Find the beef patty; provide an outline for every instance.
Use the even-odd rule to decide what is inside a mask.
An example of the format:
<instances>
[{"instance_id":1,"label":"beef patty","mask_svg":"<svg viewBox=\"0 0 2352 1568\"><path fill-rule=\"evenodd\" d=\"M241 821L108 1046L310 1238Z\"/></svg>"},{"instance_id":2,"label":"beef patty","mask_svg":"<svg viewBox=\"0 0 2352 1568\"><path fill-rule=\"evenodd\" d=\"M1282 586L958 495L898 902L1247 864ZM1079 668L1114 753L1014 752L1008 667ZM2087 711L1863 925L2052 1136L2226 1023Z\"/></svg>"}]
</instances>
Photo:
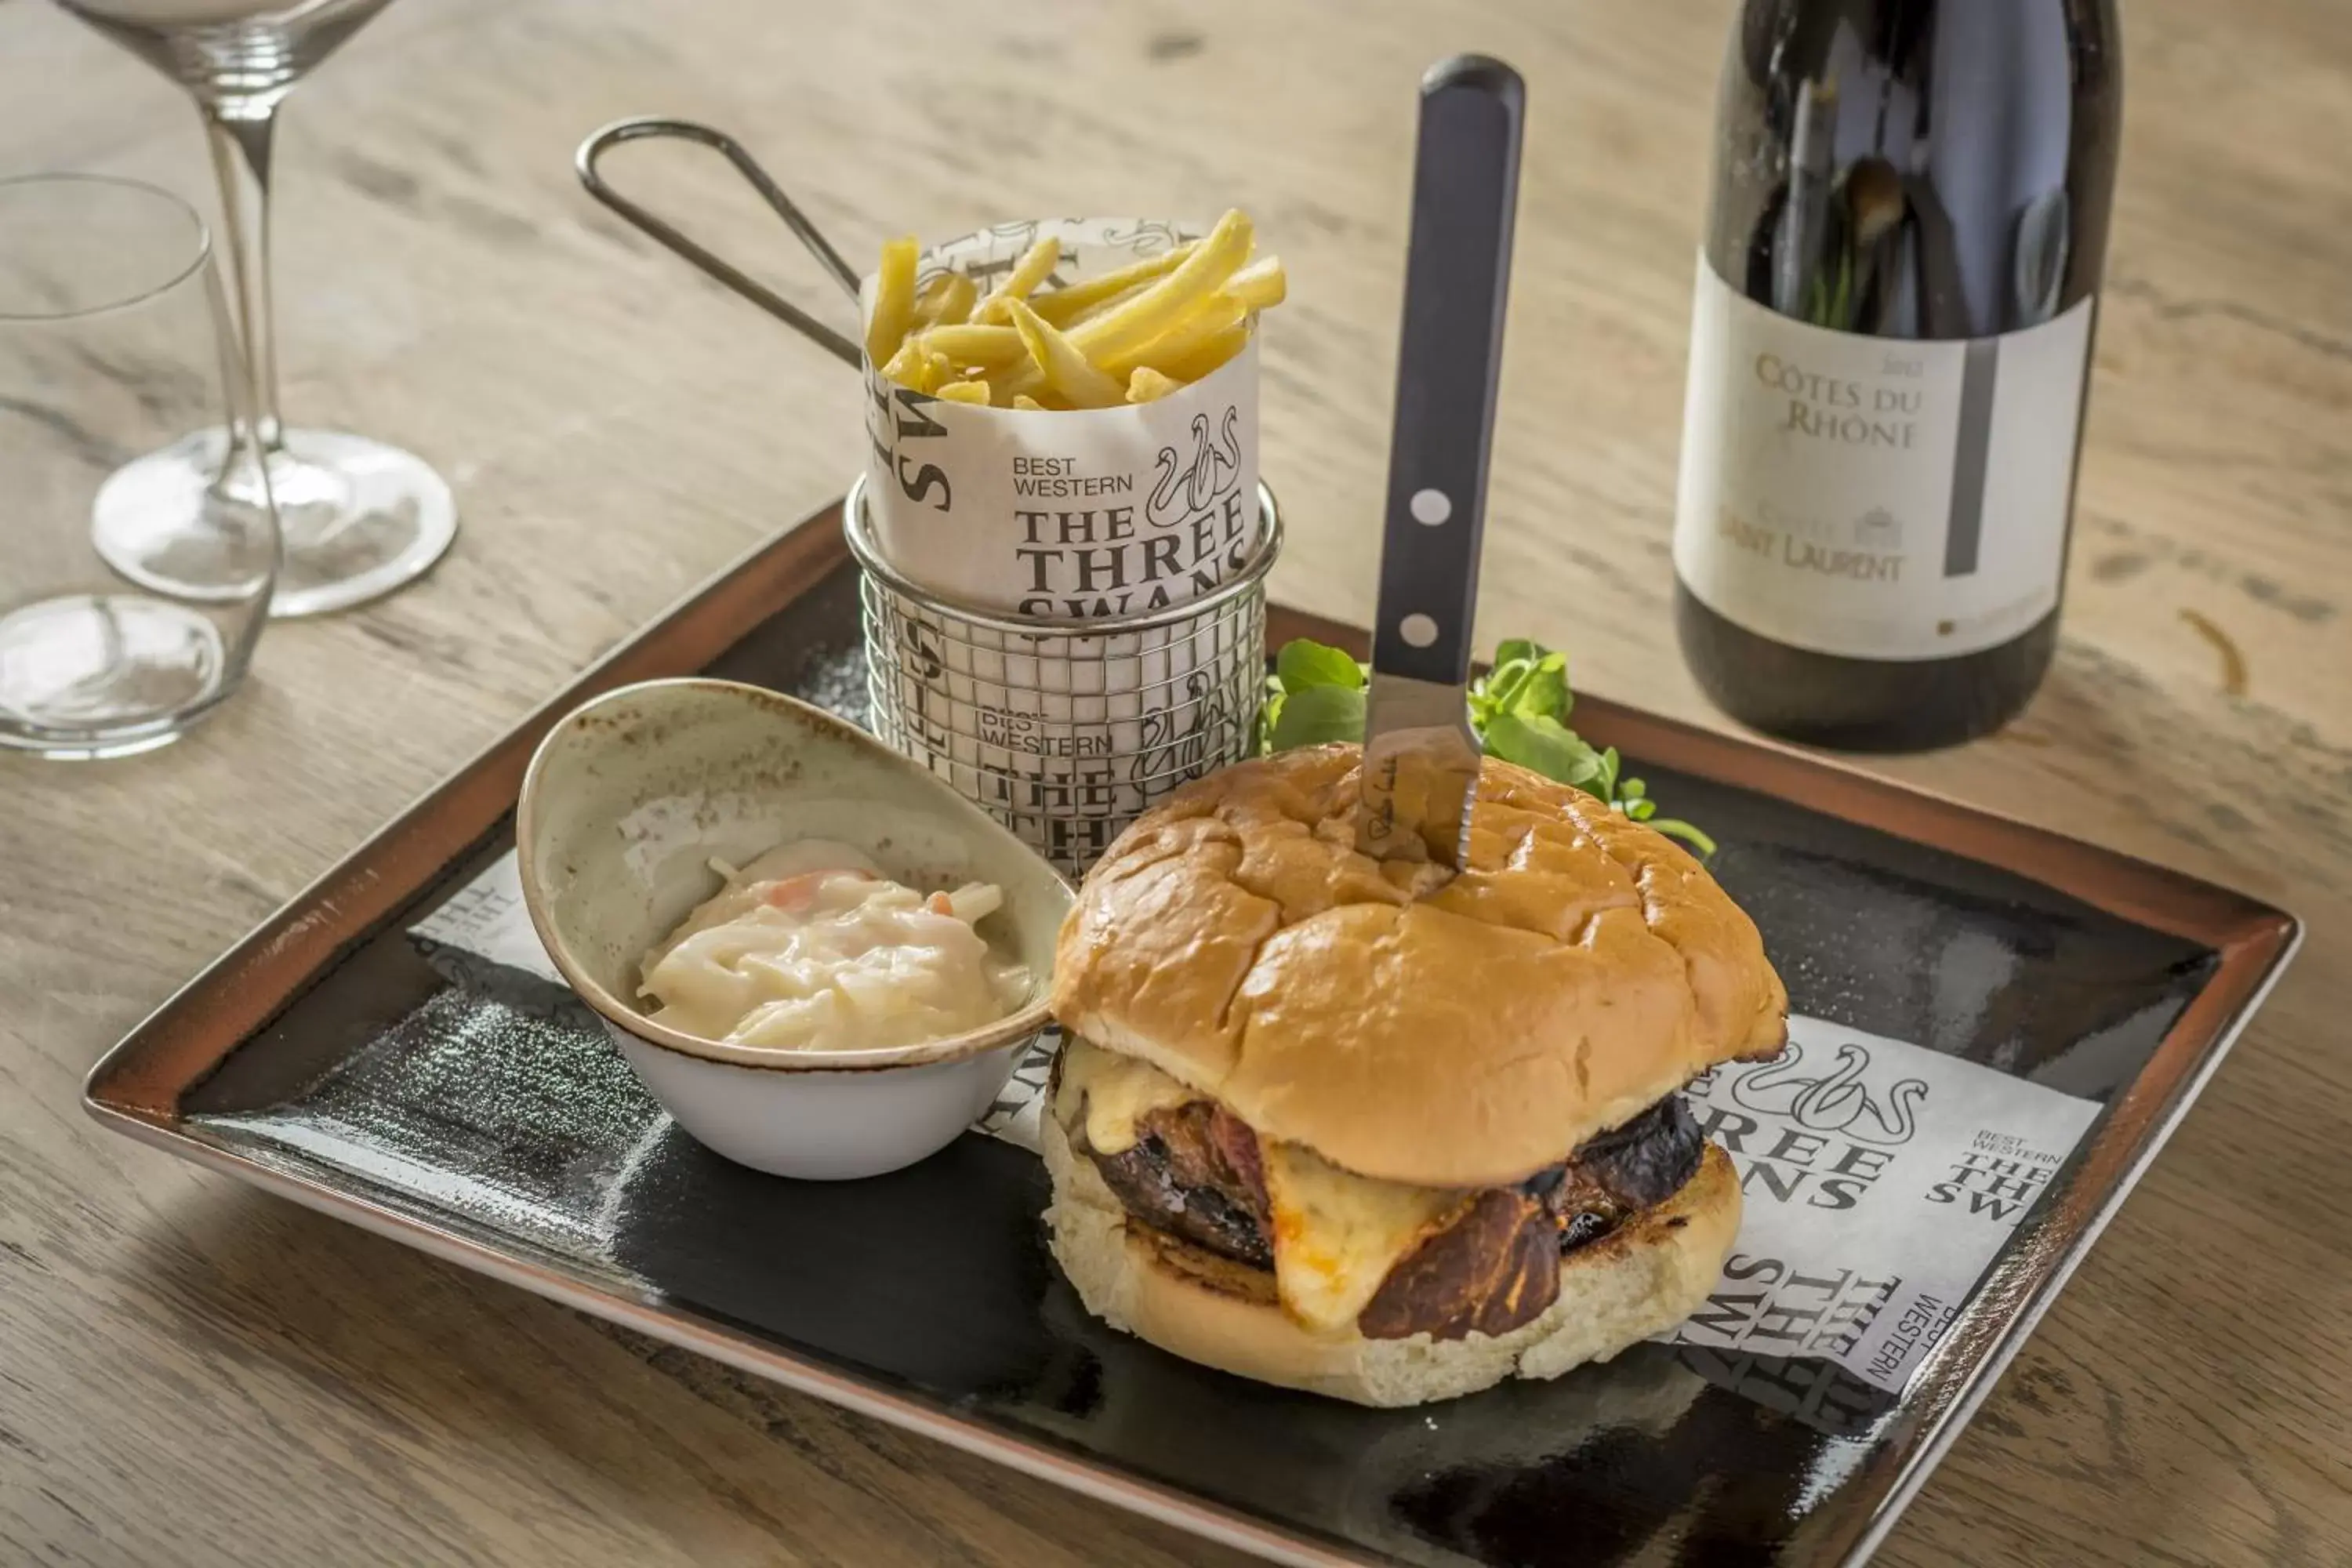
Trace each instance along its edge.
<instances>
[{"instance_id":1,"label":"beef patty","mask_svg":"<svg viewBox=\"0 0 2352 1568\"><path fill-rule=\"evenodd\" d=\"M1137 1121L1137 1141L1127 1150L1112 1156L1088 1150L1094 1163L1129 1213L1159 1229L1236 1261L1265 1268L1274 1266L1268 1227L1269 1203L1255 1131L1214 1101L1199 1100L1148 1112Z\"/></svg>"},{"instance_id":2,"label":"beef patty","mask_svg":"<svg viewBox=\"0 0 2352 1568\"><path fill-rule=\"evenodd\" d=\"M1696 1174L1704 1144L1698 1123L1680 1094L1673 1093L1619 1128L1596 1135L1561 1162L1513 1186L1472 1190L1396 1264L1357 1321L1368 1338L1402 1338L1426 1331L1440 1339L1505 1332L1539 1316L1558 1297L1559 1258L1613 1232L1631 1217L1665 1200ZM1147 1225L1235 1262L1266 1270L1273 1267L1265 1183L1255 1131L1220 1105L1205 1100L1148 1111L1137 1123L1138 1141L1118 1154L1086 1151L1129 1213Z\"/></svg>"}]
</instances>

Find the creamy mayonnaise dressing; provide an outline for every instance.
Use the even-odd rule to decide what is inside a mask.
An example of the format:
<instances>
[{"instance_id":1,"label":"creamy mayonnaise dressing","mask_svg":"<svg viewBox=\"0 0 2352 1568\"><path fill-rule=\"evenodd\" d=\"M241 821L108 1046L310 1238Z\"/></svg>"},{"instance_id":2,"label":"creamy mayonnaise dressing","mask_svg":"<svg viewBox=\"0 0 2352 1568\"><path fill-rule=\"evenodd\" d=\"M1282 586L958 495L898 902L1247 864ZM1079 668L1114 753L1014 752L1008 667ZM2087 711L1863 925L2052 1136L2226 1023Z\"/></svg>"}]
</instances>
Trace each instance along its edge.
<instances>
[{"instance_id":1,"label":"creamy mayonnaise dressing","mask_svg":"<svg viewBox=\"0 0 2352 1568\"><path fill-rule=\"evenodd\" d=\"M645 956L640 993L658 1005L648 1016L672 1029L711 1041L801 1050L861 1049L917 1044L981 1027L1013 1012L1029 989L1026 969L999 958L973 927L1002 906L1002 891L977 882L949 892L921 893L885 879L871 860L845 844L805 839L780 846L740 870L713 861L728 885Z\"/></svg>"}]
</instances>

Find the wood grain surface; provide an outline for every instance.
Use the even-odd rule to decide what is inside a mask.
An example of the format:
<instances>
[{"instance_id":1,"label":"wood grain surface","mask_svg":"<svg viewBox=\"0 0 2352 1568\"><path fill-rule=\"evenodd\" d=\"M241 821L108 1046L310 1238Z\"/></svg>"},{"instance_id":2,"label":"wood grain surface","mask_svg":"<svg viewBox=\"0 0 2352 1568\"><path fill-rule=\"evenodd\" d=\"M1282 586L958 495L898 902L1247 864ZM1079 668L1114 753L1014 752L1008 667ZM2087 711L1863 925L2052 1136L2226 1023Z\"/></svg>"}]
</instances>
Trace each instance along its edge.
<instances>
[{"instance_id":1,"label":"wood grain surface","mask_svg":"<svg viewBox=\"0 0 2352 1568\"><path fill-rule=\"evenodd\" d=\"M847 5L769 0L402 0L294 96L282 136L278 295L289 418L360 426L431 456L458 488L464 534L429 581L378 606L268 633L249 690L184 744L103 767L0 762L0 1560L55 1563L1223 1563L1228 1554L480 1279L100 1132L77 1104L85 1069L152 1006L333 859L690 584L841 489L859 460L847 374L601 213L573 184L571 149L604 121L656 110L703 117L741 134L854 257L885 234L1044 213L1200 215L1244 204L1289 264L1294 294L1266 337L1265 462L1294 531L1275 591L1308 610L1364 617L1391 394L1414 79L1426 62L1463 47L1503 54L1530 80L1528 136L1481 627L1564 643L1583 686L1712 723L1673 647L1667 548L1691 277L1727 0L1530 0ZM1883 764L1904 778L2279 900L2311 923L2305 954L1883 1552L1892 1564L2338 1564L2352 1560L2352 1242L2344 1133L2352 1101L2352 7L2326 0L2138 0L2126 9L2127 130L2061 656L2041 699L2009 733L1964 751ZM139 174L202 197L209 184L191 112L173 89L46 5L0 0L0 173L71 167ZM841 301L751 199L691 152L652 149L614 164L814 310Z\"/></svg>"}]
</instances>

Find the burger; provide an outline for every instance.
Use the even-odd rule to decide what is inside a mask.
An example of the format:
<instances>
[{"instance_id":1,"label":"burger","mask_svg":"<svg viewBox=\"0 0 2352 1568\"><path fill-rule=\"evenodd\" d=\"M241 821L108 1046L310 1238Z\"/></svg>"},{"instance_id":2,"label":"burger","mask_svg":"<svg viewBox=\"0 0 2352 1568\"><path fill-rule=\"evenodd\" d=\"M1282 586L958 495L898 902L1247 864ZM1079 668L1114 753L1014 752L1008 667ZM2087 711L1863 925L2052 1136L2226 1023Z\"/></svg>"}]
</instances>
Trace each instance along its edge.
<instances>
[{"instance_id":1,"label":"burger","mask_svg":"<svg viewBox=\"0 0 2352 1568\"><path fill-rule=\"evenodd\" d=\"M1786 996L1752 922L1683 848L1580 791L1490 758L1482 771L1462 868L1370 858L1357 849L1359 749L1334 744L1240 763L1187 787L1124 832L1090 874L1059 936L1053 1009L1066 1030L1044 1121L1052 1250L1089 1312L1172 1353L1248 1377L1379 1406L1454 1397L1514 1377L1549 1378L1673 1327L1717 1281L1741 1215L1739 1181L1725 1152L1706 1142L1679 1090L1716 1063L1777 1055L1786 1040Z\"/></svg>"}]
</instances>

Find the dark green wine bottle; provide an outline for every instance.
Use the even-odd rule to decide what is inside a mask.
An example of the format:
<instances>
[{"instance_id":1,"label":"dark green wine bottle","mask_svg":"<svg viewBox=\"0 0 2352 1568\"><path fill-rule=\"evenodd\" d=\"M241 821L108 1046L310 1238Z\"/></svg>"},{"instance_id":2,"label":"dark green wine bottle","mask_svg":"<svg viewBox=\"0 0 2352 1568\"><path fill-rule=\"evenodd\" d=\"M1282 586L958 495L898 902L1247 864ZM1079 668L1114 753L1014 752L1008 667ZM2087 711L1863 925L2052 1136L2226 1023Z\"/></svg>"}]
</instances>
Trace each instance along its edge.
<instances>
[{"instance_id":1,"label":"dark green wine bottle","mask_svg":"<svg viewBox=\"0 0 2352 1568\"><path fill-rule=\"evenodd\" d=\"M2121 80L2113 0L1747 0L1722 75L1712 199L1698 268L1675 540L1678 636L1701 686L1737 720L1792 739L1855 749L1918 750L1987 734L2016 714L2041 683L2055 647L2083 413L2118 141Z\"/></svg>"}]
</instances>

